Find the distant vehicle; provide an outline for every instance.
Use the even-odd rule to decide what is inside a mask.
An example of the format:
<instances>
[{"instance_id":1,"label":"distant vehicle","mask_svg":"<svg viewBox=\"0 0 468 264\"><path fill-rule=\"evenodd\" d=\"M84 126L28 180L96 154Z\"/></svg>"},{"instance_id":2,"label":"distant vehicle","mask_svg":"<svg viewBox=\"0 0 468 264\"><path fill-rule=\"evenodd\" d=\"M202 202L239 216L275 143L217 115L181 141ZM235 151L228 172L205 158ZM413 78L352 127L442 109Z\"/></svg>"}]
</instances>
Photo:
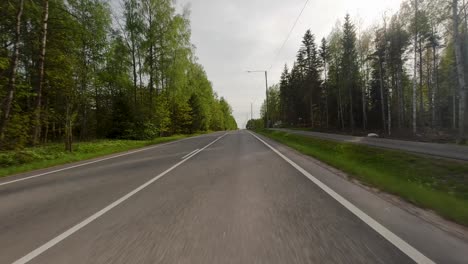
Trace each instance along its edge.
<instances>
[{"instance_id":1,"label":"distant vehicle","mask_svg":"<svg viewBox=\"0 0 468 264\"><path fill-rule=\"evenodd\" d=\"M281 121L276 121L273 125L274 128L279 128L283 127L283 122Z\"/></svg>"}]
</instances>

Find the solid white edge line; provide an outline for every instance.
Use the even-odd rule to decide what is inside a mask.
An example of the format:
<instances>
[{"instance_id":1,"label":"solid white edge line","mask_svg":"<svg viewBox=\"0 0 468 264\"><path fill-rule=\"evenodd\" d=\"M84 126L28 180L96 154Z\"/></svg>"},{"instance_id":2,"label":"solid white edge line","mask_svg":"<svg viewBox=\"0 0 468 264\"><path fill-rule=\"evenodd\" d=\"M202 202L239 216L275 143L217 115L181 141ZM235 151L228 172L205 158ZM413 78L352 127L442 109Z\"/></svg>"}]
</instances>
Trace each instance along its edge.
<instances>
[{"instance_id":1,"label":"solid white edge line","mask_svg":"<svg viewBox=\"0 0 468 264\"><path fill-rule=\"evenodd\" d=\"M249 133L265 145L309 179L320 188L369 226L387 240L399 249L414 261L421 264L435 264L435 262L430 259L399 237L365 213L353 204L337 193L294 162L266 142L256 135L249 131Z\"/></svg>"},{"instance_id":2,"label":"solid white edge line","mask_svg":"<svg viewBox=\"0 0 468 264\"><path fill-rule=\"evenodd\" d=\"M71 169L88 165L107 160L129 155L140 152L167 145L192 139L197 138L205 135L201 135L199 136L191 137L178 140L160 144L155 144L157 145L147 147L132 151L127 152L109 157L104 158L75 165L59 169L38 174L18 179L0 183L0 186L7 185L13 183L22 181L51 174Z\"/></svg>"},{"instance_id":3,"label":"solid white edge line","mask_svg":"<svg viewBox=\"0 0 468 264\"><path fill-rule=\"evenodd\" d=\"M200 149L196 149L191 152L183 156L181 159L185 159L186 158L192 154L198 151Z\"/></svg>"},{"instance_id":4,"label":"solid white edge line","mask_svg":"<svg viewBox=\"0 0 468 264\"><path fill-rule=\"evenodd\" d=\"M188 158L180 161L171 167L150 180L135 189L124 196L115 201L104 208L90 216L84 220L42 245L21 258L13 262L13 264L23 264L27 263L33 259L73 234L103 215L112 209L125 201L151 184L162 177L182 164L195 155L193 155ZM213 141L204 147L200 149L197 153L199 153L213 144L225 136L226 136L226 133Z\"/></svg>"}]
</instances>

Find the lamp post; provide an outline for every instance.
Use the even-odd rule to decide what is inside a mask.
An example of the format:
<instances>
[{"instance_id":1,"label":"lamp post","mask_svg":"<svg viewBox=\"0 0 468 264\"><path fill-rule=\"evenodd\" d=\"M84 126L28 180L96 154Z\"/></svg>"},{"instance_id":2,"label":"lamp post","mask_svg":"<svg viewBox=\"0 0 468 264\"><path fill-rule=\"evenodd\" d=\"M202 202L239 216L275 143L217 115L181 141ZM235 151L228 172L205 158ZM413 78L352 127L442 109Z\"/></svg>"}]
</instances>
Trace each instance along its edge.
<instances>
[{"instance_id":1,"label":"lamp post","mask_svg":"<svg viewBox=\"0 0 468 264\"><path fill-rule=\"evenodd\" d=\"M267 128L269 127L269 123L268 106L268 84L267 71L265 70L251 70L246 72L251 73L255 73L264 72L265 76L266 94L265 114L265 127Z\"/></svg>"}]
</instances>

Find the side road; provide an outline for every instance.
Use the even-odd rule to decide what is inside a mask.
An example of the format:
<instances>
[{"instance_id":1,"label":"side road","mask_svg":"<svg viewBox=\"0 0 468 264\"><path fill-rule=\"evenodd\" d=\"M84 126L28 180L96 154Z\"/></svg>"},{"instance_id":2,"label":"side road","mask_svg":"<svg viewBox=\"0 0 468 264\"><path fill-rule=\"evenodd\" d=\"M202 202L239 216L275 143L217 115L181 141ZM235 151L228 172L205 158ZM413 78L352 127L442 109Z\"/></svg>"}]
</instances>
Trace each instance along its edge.
<instances>
[{"instance_id":1,"label":"side road","mask_svg":"<svg viewBox=\"0 0 468 264\"><path fill-rule=\"evenodd\" d=\"M270 129L285 132L324 139L361 144L378 147L393 149L441 157L468 161L468 146L460 146L452 144L444 144L420 142L409 141L389 139L380 138L362 137L352 136L346 135L325 133L308 131L297 130L278 128Z\"/></svg>"}]
</instances>

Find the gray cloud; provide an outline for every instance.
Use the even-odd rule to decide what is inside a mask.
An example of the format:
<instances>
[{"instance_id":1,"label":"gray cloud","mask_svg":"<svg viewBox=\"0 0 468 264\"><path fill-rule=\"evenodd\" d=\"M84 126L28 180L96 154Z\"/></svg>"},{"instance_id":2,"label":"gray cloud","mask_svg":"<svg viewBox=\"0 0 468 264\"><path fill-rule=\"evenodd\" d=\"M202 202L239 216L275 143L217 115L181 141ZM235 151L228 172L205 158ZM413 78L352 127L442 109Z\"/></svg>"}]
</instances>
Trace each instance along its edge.
<instances>
[{"instance_id":1,"label":"gray cloud","mask_svg":"<svg viewBox=\"0 0 468 264\"><path fill-rule=\"evenodd\" d=\"M262 74L247 74L244 70L259 70L268 69L273 62L273 66L269 74L269 85L278 82L284 63L291 64L299 47L302 36L309 27L316 36L317 41L327 35L338 19L342 19L346 13L350 13L356 20L364 21L360 27L364 27L379 21L384 11L390 8L396 10L402 0L366 0L350 1L344 0L310 1L289 40L274 63L273 59L294 22L305 1L301 0L292 0L286 1L276 0L180 0L176 3L180 9L189 3L191 9L192 42L197 46L196 53L201 63L205 68L216 92L227 99L232 105L237 122L242 127L250 114L250 104L254 102L254 117L258 117L260 105L265 97L265 89L264 78Z\"/></svg>"}]
</instances>

